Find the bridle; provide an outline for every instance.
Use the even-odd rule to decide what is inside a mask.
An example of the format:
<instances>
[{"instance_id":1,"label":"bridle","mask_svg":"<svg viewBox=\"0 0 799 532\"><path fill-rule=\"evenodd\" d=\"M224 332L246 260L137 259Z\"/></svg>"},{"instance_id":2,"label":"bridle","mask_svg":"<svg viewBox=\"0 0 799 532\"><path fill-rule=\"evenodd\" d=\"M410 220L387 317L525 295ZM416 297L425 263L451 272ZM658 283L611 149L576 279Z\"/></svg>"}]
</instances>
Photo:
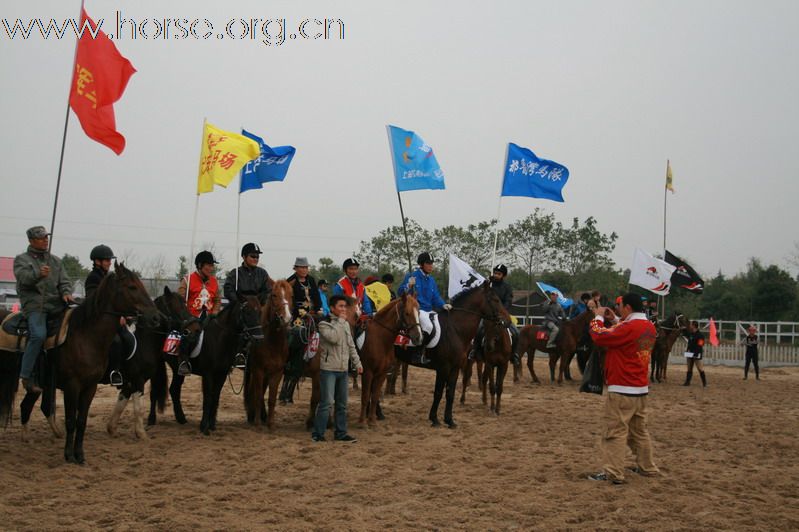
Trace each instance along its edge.
<instances>
[{"instance_id":1,"label":"bridle","mask_svg":"<svg viewBox=\"0 0 799 532\"><path fill-rule=\"evenodd\" d=\"M680 320L681 318L685 319L683 314L675 314L673 318L673 322L671 328L664 325L660 325L660 328L664 330L682 330L687 328L679 325Z\"/></svg>"}]
</instances>

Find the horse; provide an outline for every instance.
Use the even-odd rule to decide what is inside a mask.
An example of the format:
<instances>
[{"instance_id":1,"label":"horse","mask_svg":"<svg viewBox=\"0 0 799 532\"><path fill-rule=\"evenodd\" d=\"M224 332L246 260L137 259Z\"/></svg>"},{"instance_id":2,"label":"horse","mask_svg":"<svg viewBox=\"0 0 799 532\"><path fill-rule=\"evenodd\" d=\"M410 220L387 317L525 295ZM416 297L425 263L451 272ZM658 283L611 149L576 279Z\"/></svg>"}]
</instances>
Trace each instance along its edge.
<instances>
[{"instance_id":1,"label":"horse","mask_svg":"<svg viewBox=\"0 0 799 532\"><path fill-rule=\"evenodd\" d=\"M210 318L204 326L202 342L198 355L192 359L192 373L202 377L203 409L200 430L205 436L216 428L216 420L221 389L233 363L235 355L248 342L252 340L257 341L263 339L263 332L260 323L260 303L257 297L252 295L241 295L227 306L217 315ZM177 374L179 362L178 357L165 355L163 359L171 368L173 377L169 389L176 421L182 425L187 422L181 403L181 390L185 377ZM158 401L158 396L151 393L151 406L148 424L156 424L155 406ZM166 380L165 369L163 365L158 378Z\"/></svg>"},{"instance_id":2,"label":"horse","mask_svg":"<svg viewBox=\"0 0 799 532\"><path fill-rule=\"evenodd\" d=\"M248 423L257 425L265 421L270 430L274 428L274 418L277 393L289 355L288 338L288 328L292 320L291 304L293 293L293 289L290 283L284 280L279 280L274 283L268 300L261 310L260 323L264 333L264 339L251 345L245 375L245 387L244 400ZM269 393L268 404L268 414L264 404L264 395L268 389Z\"/></svg>"},{"instance_id":3,"label":"horse","mask_svg":"<svg viewBox=\"0 0 799 532\"><path fill-rule=\"evenodd\" d=\"M394 358L394 343L397 335L404 330L415 344L421 343L423 334L419 320L419 306L415 296L404 294L389 303L376 313L368 323L363 347L361 349L361 361L363 368L361 392L361 410L359 421L361 423L368 419L369 424L374 424L377 419L381 389L389 370L398 367Z\"/></svg>"},{"instance_id":4,"label":"horse","mask_svg":"<svg viewBox=\"0 0 799 532\"><path fill-rule=\"evenodd\" d=\"M399 377L401 376L402 380L401 389L402 394L408 394L408 370L409 366L408 363L402 362L397 360L389 371L387 376L385 394L390 395L396 395L396 384Z\"/></svg>"},{"instance_id":5,"label":"horse","mask_svg":"<svg viewBox=\"0 0 799 532\"><path fill-rule=\"evenodd\" d=\"M657 324L657 335L651 358L651 368L650 381L655 380L662 382L666 380L666 373L669 355L674 344L677 339L688 328L688 320L681 314L675 311L670 318L662 321Z\"/></svg>"},{"instance_id":6,"label":"horse","mask_svg":"<svg viewBox=\"0 0 799 532\"><path fill-rule=\"evenodd\" d=\"M491 394L490 412L499 415L501 407L501 398L505 376L513 353L512 342L508 329L497 322L487 320L484 325L483 348L483 361L477 361L479 386L482 393L482 403L487 405L487 391ZM468 380L471 376L472 361L467 361L464 370L464 379L460 403L465 404L465 394Z\"/></svg>"},{"instance_id":7,"label":"horse","mask_svg":"<svg viewBox=\"0 0 799 532\"><path fill-rule=\"evenodd\" d=\"M560 364L557 383L562 384L564 376L570 377L568 370L569 366L587 326L594 316L594 312L589 309L580 314L572 319L564 321L555 342L555 348L547 348L548 336L540 333L546 331L541 325L527 325L521 329L518 347L520 357L528 353L527 365L531 375L532 383L541 383L534 371L534 355L536 350L548 353L549 357L550 383L555 383L555 367L560 359Z\"/></svg>"},{"instance_id":8,"label":"horse","mask_svg":"<svg viewBox=\"0 0 799 532\"><path fill-rule=\"evenodd\" d=\"M98 384L105 374L108 364L108 353L120 323L120 318L140 315L143 324L154 323L157 319L158 311L138 277L121 263L115 263L114 271L106 275L95 292L73 311L68 319L69 332L63 344L47 353L47 369L50 377L41 379L43 391L51 406L54 395L54 386L63 390L65 413L66 438L63 456L68 463L85 464L84 439L89 409L97 389ZM21 404L23 439L27 439L27 423L32 409L40 394L28 392ZM15 374L4 374L2 387L19 377ZM52 428L56 425L52 415L47 418ZM0 411L4 411L9 405L0 405Z\"/></svg>"},{"instance_id":9,"label":"horse","mask_svg":"<svg viewBox=\"0 0 799 532\"><path fill-rule=\"evenodd\" d=\"M181 348L188 352L198 342L202 328L200 322L187 311L185 299L165 286L163 294L155 299L154 303L159 312L158 327L138 326L135 331L136 349L131 358L122 362L122 372L124 376L124 382L118 395L117 402L107 423L107 432L115 436L119 420L131 397L133 398L135 435L141 439L148 439L144 427L144 413L141 404L145 383L151 380L151 394L155 393L160 400L159 405L162 412L166 396L166 378L158 378L159 370L163 370L163 345L168 334L173 331L180 331L182 337Z\"/></svg>"}]
</instances>

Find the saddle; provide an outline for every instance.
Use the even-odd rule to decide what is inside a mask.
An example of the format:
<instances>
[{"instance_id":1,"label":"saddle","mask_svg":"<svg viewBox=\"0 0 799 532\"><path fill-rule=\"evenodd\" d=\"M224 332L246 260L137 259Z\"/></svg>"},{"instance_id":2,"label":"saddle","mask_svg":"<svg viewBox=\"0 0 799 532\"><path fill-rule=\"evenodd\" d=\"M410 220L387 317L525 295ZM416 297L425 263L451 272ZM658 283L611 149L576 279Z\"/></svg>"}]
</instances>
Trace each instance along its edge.
<instances>
[{"instance_id":1,"label":"saddle","mask_svg":"<svg viewBox=\"0 0 799 532\"><path fill-rule=\"evenodd\" d=\"M10 314L4 319L0 328L0 350L14 352L23 352L25 348L29 334L27 318L20 312ZM47 320L47 339L44 345L45 351L62 345L67 338L69 318L73 310L69 307L66 311Z\"/></svg>"}]
</instances>

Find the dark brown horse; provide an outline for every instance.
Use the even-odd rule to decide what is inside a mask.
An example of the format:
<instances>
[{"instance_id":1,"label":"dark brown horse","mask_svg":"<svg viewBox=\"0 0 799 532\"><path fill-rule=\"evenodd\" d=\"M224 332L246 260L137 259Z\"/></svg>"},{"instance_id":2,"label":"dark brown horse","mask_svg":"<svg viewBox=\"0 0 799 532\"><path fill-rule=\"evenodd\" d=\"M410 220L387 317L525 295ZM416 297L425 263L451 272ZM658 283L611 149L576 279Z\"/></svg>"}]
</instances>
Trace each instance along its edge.
<instances>
[{"instance_id":1,"label":"dark brown horse","mask_svg":"<svg viewBox=\"0 0 799 532\"><path fill-rule=\"evenodd\" d=\"M554 348L548 348L548 331L540 325L527 325L521 329L518 347L520 357L527 353L528 357L527 365L533 382L541 383L534 371L534 355L536 350L548 353L549 357L550 383L555 383L555 368L560 359L560 364L557 383L561 384L587 326L594 316L593 310L587 310L571 320L567 320L562 323Z\"/></svg>"},{"instance_id":2,"label":"dark brown horse","mask_svg":"<svg viewBox=\"0 0 799 532\"><path fill-rule=\"evenodd\" d=\"M278 388L289 356L288 337L288 328L292 320L291 306L293 291L291 284L284 280L279 280L274 283L267 303L262 307L260 321L264 334L264 339L253 344L250 349L245 379L245 388L244 399L248 423L257 425L265 421L269 429L274 429L274 414ZM268 389L269 394L268 401L268 414L264 402L264 396Z\"/></svg>"},{"instance_id":3,"label":"dark brown horse","mask_svg":"<svg viewBox=\"0 0 799 532\"><path fill-rule=\"evenodd\" d=\"M657 337L652 351L651 360L651 368L650 381L655 380L658 382L666 381L666 373L670 352L675 342L680 335L684 334L688 326L688 321L683 315L675 311L671 317L658 323L656 328L657 330Z\"/></svg>"},{"instance_id":4,"label":"dark brown horse","mask_svg":"<svg viewBox=\"0 0 799 532\"><path fill-rule=\"evenodd\" d=\"M115 264L115 270L104 278L95 292L81 305L74 310L69 319L69 332L64 344L48 353L48 368L58 388L63 389L65 414L66 436L64 456L67 461L79 464L85 463L83 444L89 409L100 381L106 372L110 347L119 327L121 317L141 316L142 323L150 324L157 321L158 312L138 277L122 264ZM23 435L26 431L31 409L39 395L28 393L22 403ZM45 397L53 397L52 378L42 378Z\"/></svg>"},{"instance_id":5,"label":"dark brown horse","mask_svg":"<svg viewBox=\"0 0 799 532\"><path fill-rule=\"evenodd\" d=\"M490 411L499 416L501 408L501 398L504 381L512 354L512 340L509 333L509 329L500 323L487 320L484 324L483 348L481 351L483 355L483 360L478 362L478 375L483 405L487 404L487 393L491 394ZM467 386L467 382L471 375L472 364L467 362L464 369L464 383L462 389L461 404L465 404L465 393Z\"/></svg>"},{"instance_id":6,"label":"dark brown horse","mask_svg":"<svg viewBox=\"0 0 799 532\"><path fill-rule=\"evenodd\" d=\"M361 400L361 412L358 422L362 423L368 419L369 424L374 424L377 418L377 410L381 392L389 369L398 367L394 358L394 342L401 330L409 335L413 342L420 343L422 339L422 331L419 322L419 307L416 298L408 294L404 295L384 306L367 325L366 336L360 354L361 362L363 366Z\"/></svg>"}]
</instances>

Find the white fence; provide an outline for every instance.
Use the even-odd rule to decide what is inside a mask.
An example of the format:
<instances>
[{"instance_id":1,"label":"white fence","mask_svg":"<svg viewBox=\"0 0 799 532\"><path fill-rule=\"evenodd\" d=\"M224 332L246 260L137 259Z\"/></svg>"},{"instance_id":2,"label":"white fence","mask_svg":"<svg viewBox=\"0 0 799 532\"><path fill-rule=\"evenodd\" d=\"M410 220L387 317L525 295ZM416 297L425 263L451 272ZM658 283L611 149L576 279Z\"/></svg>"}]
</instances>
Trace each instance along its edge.
<instances>
[{"instance_id":1,"label":"white fence","mask_svg":"<svg viewBox=\"0 0 799 532\"><path fill-rule=\"evenodd\" d=\"M769 344L758 346L758 363L763 366L776 366L799 365L799 347L791 345ZM704 347L703 360L705 364L712 364L743 366L745 359L745 347L739 344L723 343L718 346L711 346L708 341ZM675 342L670 354L670 362L684 362L684 353L687 347L687 343L682 337Z\"/></svg>"}]
</instances>

